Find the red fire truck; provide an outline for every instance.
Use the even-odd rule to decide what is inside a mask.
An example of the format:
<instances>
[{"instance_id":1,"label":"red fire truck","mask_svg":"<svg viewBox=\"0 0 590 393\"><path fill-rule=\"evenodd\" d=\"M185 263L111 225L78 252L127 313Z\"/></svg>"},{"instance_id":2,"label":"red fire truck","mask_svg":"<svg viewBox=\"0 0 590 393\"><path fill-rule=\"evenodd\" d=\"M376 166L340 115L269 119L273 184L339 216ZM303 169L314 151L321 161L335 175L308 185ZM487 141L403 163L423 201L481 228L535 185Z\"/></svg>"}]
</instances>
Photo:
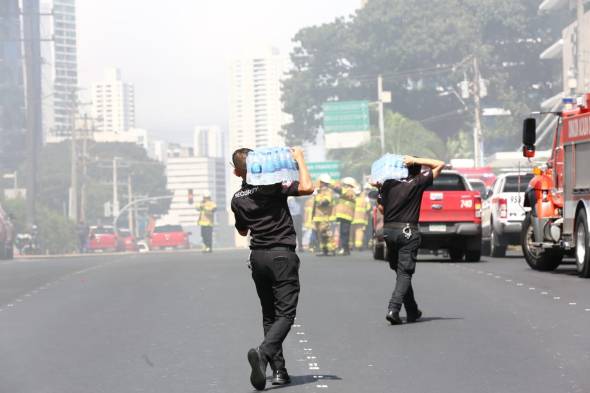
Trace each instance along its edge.
<instances>
[{"instance_id":1,"label":"red fire truck","mask_svg":"<svg viewBox=\"0 0 590 393\"><path fill-rule=\"evenodd\" d=\"M524 205L528 211L523 226L521 240L523 252L528 264L535 270L548 271L556 269L560 264L564 256L575 256L579 277L590 277L589 219L590 215L590 93L576 100L565 98L563 111L555 114L559 121L554 135L551 159L543 166L534 170L534 175L525 194ZM523 130L523 156L530 158L534 157L536 137L536 119L525 119Z\"/></svg>"}]
</instances>

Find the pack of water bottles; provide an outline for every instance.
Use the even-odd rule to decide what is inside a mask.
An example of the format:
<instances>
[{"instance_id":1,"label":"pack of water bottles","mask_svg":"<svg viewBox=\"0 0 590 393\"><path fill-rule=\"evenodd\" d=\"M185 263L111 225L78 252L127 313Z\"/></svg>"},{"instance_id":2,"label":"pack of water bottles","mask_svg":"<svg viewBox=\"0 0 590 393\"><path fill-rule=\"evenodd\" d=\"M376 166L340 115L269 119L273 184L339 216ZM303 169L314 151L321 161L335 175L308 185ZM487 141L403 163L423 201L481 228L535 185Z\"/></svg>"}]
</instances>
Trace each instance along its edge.
<instances>
[{"instance_id":1,"label":"pack of water bottles","mask_svg":"<svg viewBox=\"0 0 590 393\"><path fill-rule=\"evenodd\" d=\"M298 165L293 158L290 149L286 147L275 147L273 148L262 148L253 150L248 154L247 161L247 183L253 185L268 185L294 181L299 179Z\"/></svg>"},{"instance_id":2,"label":"pack of water bottles","mask_svg":"<svg viewBox=\"0 0 590 393\"><path fill-rule=\"evenodd\" d=\"M383 183L387 180L398 180L408 178L408 169L404 161L404 156L392 154L386 154L378 160L373 163L371 169L371 178L372 182Z\"/></svg>"}]
</instances>

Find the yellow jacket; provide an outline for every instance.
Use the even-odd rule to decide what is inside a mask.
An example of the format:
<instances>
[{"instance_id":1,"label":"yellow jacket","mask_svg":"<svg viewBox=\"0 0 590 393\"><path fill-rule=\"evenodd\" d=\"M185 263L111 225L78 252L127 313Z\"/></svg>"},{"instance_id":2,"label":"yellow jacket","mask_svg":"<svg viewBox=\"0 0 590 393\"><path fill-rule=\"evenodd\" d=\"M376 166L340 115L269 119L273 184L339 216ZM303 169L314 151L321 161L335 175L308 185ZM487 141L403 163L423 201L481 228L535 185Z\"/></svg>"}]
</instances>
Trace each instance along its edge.
<instances>
[{"instance_id":1,"label":"yellow jacket","mask_svg":"<svg viewBox=\"0 0 590 393\"><path fill-rule=\"evenodd\" d=\"M200 213L199 216L198 225L208 227L214 225L214 212L217 208L216 204L212 201L205 201L201 203L198 209Z\"/></svg>"},{"instance_id":2,"label":"yellow jacket","mask_svg":"<svg viewBox=\"0 0 590 393\"><path fill-rule=\"evenodd\" d=\"M363 192L358 196L356 197L355 202L354 218L352 222L353 224L368 225L369 219L369 213L371 210L371 204L368 197L367 193Z\"/></svg>"},{"instance_id":3,"label":"yellow jacket","mask_svg":"<svg viewBox=\"0 0 590 393\"><path fill-rule=\"evenodd\" d=\"M316 223L328 222L331 221L331 218L334 200L334 195L333 191L329 188L323 188L318 191L314 198L313 217L313 222Z\"/></svg>"}]
</instances>

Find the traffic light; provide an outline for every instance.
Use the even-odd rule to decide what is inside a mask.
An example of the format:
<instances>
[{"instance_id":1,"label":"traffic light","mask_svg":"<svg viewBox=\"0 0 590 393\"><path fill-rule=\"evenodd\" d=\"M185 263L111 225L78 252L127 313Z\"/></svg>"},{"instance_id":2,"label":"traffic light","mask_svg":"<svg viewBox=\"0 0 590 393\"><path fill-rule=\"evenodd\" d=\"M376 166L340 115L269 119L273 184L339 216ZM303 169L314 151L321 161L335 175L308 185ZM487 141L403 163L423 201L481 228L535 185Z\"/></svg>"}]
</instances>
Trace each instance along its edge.
<instances>
[{"instance_id":1,"label":"traffic light","mask_svg":"<svg viewBox=\"0 0 590 393\"><path fill-rule=\"evenodd\" d=\"M195 204L194 203L194 196L193 189L188 189L188 203L191 205Z\"/></svg>"}]
</instances>

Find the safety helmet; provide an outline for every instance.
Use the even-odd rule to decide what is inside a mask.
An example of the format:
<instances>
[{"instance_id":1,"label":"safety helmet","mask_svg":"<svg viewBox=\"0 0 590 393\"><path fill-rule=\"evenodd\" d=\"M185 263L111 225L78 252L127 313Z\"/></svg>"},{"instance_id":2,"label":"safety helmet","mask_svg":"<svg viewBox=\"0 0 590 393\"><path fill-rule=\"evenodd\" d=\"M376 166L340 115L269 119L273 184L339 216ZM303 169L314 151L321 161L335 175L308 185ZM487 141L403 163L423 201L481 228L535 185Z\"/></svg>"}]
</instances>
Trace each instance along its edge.
<instances>
[{"instance_id":1,"label":"safety helmet","mask_svg":"<svg viewBox=\"0 0 590 393\"><path fill-rule=\"evenodd\" d=\"M320 183L331 184L332 180L331 176L327 174L321 174L318 179Z\"/></svg>"},{"instance_id":2,"label":"safety helmet","mask_svg":"<svg viewBox=\"0 0 590 393\"><path fill-rule=\"evenodd\" d=\"M356 187L357 185L357 183L355 179L351 177L346 177L342 179L342 184L348 186L352 187Z\"/></svg>"}]
</instances>

